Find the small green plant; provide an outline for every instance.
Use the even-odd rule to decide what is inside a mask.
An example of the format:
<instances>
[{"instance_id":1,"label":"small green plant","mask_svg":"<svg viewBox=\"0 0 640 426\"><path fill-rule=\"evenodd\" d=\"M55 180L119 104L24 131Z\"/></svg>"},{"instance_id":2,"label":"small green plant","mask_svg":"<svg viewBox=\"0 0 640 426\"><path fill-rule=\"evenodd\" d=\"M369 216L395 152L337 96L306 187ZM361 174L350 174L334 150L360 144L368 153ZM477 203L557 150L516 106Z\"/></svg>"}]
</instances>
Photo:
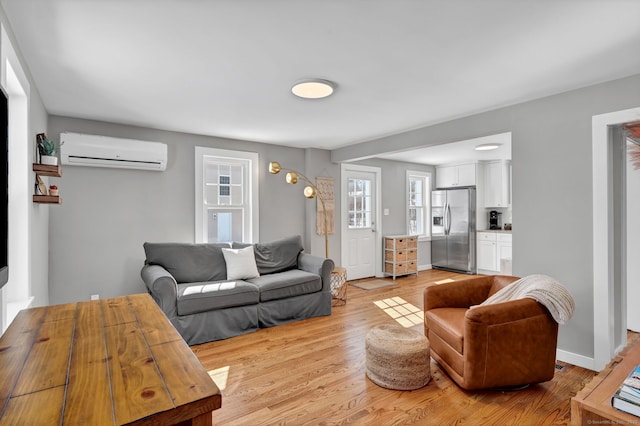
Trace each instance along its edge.
<instances>
[{"instance_id":1,"label":"small green plant","mask_svg":"<svg viewBox=\"0 0 640 426\"><path fill-rule=\"evenodd\" d=\"M40 155L55 156L56 153L61 145L49 139L43 134L37 134L37 144Z\"/></svg>"}]
</instances>

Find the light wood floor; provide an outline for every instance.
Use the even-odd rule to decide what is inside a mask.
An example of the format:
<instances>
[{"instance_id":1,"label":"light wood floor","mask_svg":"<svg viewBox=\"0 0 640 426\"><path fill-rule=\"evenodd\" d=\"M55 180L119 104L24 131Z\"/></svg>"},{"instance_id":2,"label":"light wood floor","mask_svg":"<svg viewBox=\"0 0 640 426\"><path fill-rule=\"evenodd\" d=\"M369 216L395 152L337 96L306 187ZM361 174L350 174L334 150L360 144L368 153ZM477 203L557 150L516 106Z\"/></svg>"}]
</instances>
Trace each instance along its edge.
<instances>
[{"instance_id":1,"label":"light wood floor","mask_svg":"<svg viewBox=\"0 0 640 426\"><path fill-rule=\"evenodd\" d=\"M374 302L398 297L422 310L422 290L437 281L449 279L458 280L469 276L434 270L421 272L418 277L399 277L395 286L367 291L348 285L347 305L335 307L331 316L309 319L191 348L222 390L222 408L213 412L214 425L304 425L354 424L377 425L545 425L568 424L570 420L570 400L595 374L579 367L564 364L551 381L514 392L487 391L466 392L457 387L440 367L432 361L432 379L426 387L413 391L395 391L379 387L365 377L365 337L368 330L375 325L395 322ZM421 323L411 327L422 333L423 327Z\"/></svg>"}]
</instances>

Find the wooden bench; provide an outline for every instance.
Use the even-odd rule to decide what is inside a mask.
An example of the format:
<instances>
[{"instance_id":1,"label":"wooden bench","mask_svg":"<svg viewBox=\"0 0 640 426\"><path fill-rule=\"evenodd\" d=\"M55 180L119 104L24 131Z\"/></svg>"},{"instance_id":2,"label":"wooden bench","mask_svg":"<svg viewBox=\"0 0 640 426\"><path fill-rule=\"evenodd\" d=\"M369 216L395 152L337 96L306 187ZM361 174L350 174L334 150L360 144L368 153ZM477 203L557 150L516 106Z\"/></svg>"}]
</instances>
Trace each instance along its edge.
<instances>
[{"instance_id":1,"label":"wooden bench","mask_svg":"<svg viewBox=\"0 0 640 426\"><path fill-rule=\"evenodd\" d=\"M221 393L199 361L149 295L142 294L116 298L36 308L21 311L0 339L0 424L74 425L155 424L212 425L212 411L221 407Z\"/></svg>"}]
</instances>

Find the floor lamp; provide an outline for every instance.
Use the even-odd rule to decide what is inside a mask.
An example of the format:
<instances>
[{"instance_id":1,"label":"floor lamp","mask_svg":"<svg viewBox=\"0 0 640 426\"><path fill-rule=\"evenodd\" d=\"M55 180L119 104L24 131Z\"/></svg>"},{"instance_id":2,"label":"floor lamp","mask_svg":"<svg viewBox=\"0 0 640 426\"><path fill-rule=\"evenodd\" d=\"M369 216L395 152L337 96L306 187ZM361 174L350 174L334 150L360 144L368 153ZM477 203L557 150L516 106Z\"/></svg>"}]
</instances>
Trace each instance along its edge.
<instances>
[{"instance_id":1,"label":"floor lamp","mask_svg":"<svg viewBox=\"0 0 640 426\"><path fill-rule=\"evenodd\" d=\"M317 197L321 204L324 222L325 258L329 258L328 241L328 222L325 201L321 193L313 182L303 174L292 169L283 168L278 162L269 162L269 173L273 174L277 174L281 171L287 171L285 181L290 184L296 184L301 178L307 185L304 189L303 193L306 198L312 199ZM341 267L337 267L332 271L331 278L331 290L334 301L338 301L333 306L338 306L346 303L346 286L344 285L346 281L346 269Z\"/></svg>"},{"instance_id":2,"label":"floor lamp","mask_svg":"<svg viewBox=\"0 0 640 426\"><path fill-rule=\"evenodd\" d=\"M272 174L277 174L281 171L286 171L286 182L290 184L296 184L300 178L309 185L304 188L303 194L307 198L312 199L317 197L321 204L323 214L324 222L325 253L325 257L329 259L328 242L328 237L327 216L326 212L325 201L322 195L315 185L304 175L301 173L291 169L282 168L278 162L269 162L269 172Z\"/></svg>"}]
</instances>

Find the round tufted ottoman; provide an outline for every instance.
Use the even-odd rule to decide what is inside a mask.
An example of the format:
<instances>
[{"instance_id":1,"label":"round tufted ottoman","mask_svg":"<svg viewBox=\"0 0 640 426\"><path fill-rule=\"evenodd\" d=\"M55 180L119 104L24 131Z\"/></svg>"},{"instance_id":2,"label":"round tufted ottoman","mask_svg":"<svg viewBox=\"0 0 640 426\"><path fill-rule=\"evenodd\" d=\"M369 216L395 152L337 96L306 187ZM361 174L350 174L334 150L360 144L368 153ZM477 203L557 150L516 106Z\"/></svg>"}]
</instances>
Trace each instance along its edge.
<instances>
[{"instance_id":1,"label":"round tufted ottoman","mask_svg":"<svg viewBox=\"0 0 640 426\"><path fill-rule=\"evenodd\" d=\"M430 346L427 338L418 332L396 325L380 325L371 329L366 336L366 374L375 384L389 389L402 390L413 390L425 386L431 378L430 365Z\"/></svg>"}]
</instances>

